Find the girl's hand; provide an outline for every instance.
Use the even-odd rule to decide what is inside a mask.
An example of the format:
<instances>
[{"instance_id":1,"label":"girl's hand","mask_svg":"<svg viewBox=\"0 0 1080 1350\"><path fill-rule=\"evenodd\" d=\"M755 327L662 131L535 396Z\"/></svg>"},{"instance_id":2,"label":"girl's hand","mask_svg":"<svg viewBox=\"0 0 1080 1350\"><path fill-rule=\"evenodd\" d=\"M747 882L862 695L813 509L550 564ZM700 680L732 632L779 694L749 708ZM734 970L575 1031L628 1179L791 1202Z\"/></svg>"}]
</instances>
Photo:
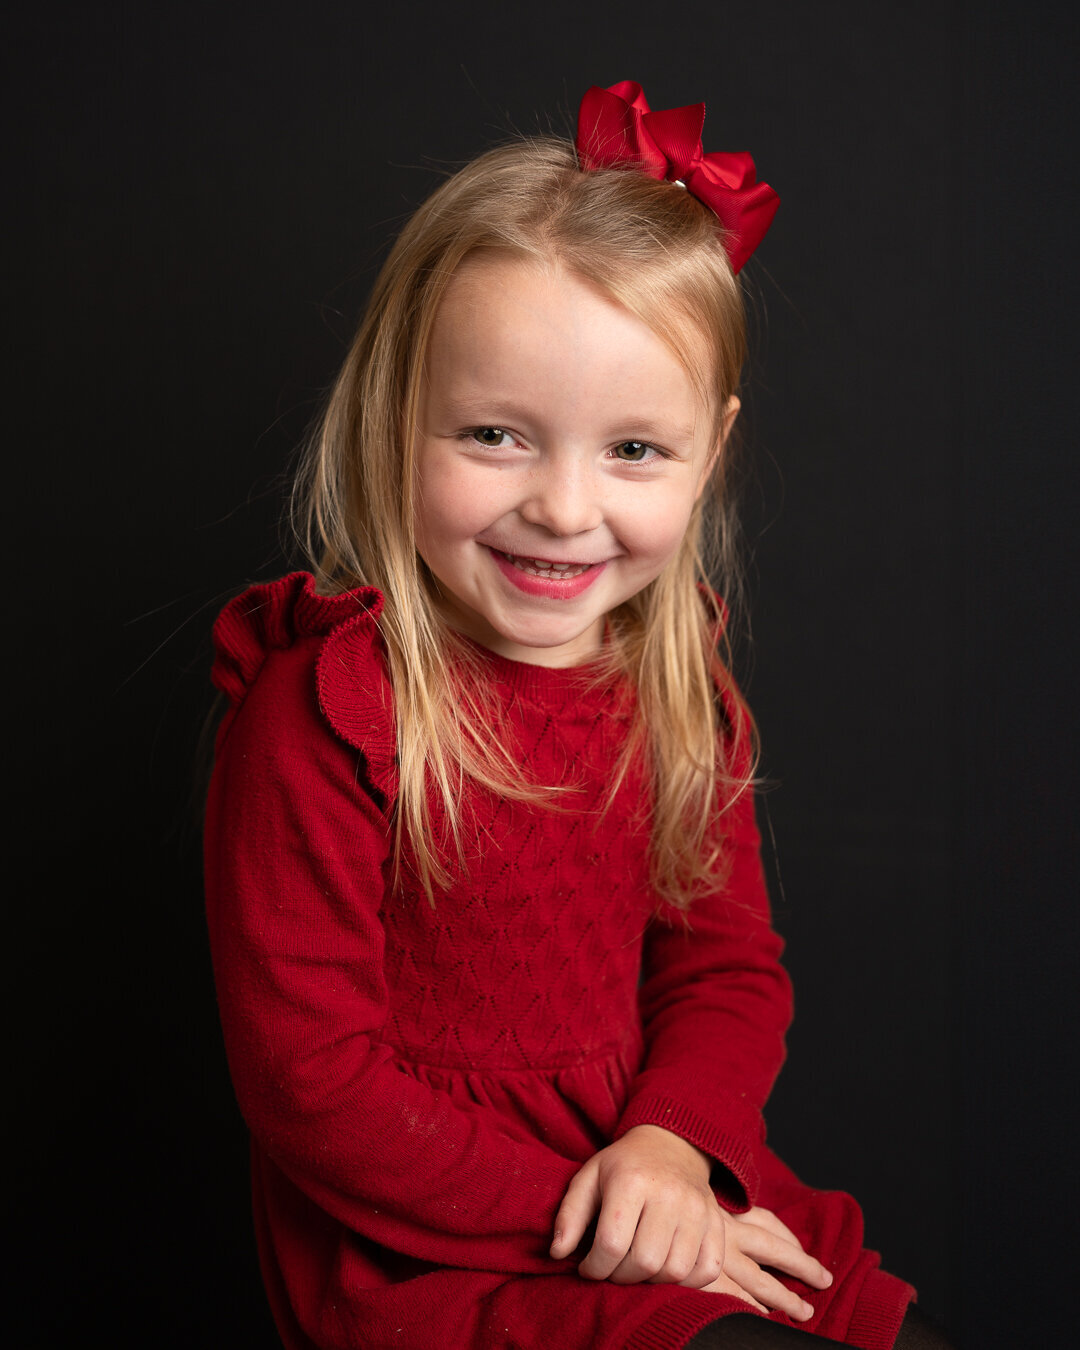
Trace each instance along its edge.
<instances>
[{"instance_id":1,"label":"girl's hand","mask_svg":"<svg viewBox=\"0 0 1080 1350\"><path fill-rule=\"evenodd\" d=\"M649 1124L631 1128L622 1138L594 1155L572 1179L556 1217L552 1256L558 1258L572 1254L595 1216L599 1215L592 1247L577 1269L585 1278L628 1284L649 1280L679 1283L701 1288L718 1278L723 1270L725 1243L723 1216L709 1186L710 1161L705 1154L669 1131Z\"/></svg>"},{"instance_id":2,"label":"girl's hand","mask_svg":"<svg viewBox=\"0 0 1080 1350\"><path fill-rule=\"evenodd\" d=\"M571 1182L556 1217L552 1257L567 1257L582 1239L591 1220L598 1215L593 1245L578 1269L583 1277L624 1284L653 1281L730 1293L764 1312L776 1307L800 1322L812 1315L812 1307L760 1268L764 1263L822 1289L828 1286L832 1276L802 1249L794 1235L768 1211L757 1208L742 1216L729 1215L718 1205L709 1185L711 1162L707 1155L672 1133L654 1125L637 1126L586 1162Z\"/></svg>"},{"instance_id":3,"label":"girl's hand","mask_svg":"<svg viewBox=\"0 0 1080 1350\"><path fill-rule=\"evenodd\" d=\"M754 1206L746 1213L734 1215L724 1212L726 1231L724 1271L716 1280L703 1287L706 1291L727 1293L747 1301L764 1313L774 1309L781 1310L796 1321L807 1321L813 1314L814 1308L765 1270L766 1266L792 1276L817 1289L827 1289L833 1282L833 1274L803 1250L795 1235L769 1210Z\"/></svg>"}]
</instances>

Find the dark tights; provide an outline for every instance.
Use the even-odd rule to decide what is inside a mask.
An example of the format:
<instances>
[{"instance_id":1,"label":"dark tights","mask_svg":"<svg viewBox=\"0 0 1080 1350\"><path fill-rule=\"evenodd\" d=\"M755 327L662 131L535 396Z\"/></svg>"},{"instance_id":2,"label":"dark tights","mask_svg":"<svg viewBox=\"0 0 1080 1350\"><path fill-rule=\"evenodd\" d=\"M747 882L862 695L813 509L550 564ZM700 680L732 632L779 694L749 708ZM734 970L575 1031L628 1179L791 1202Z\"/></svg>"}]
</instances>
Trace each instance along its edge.
<instances>
[{"instance_id":1,"label":"dark tights","mask_svg":"<svg viewBox=\"0 0 1080 1350\"><path fill-rule=\"evenodd\" d=\"M719 1319L698 1332L687 1345L687 1350L813 1350L817 1347L841 1347L842 1343L770 1321L752 1314L733 1314ZM953 1344L916 1305L910 1305L894 1345L894 1350L954 1350Z\"/></svg>"}]
</instances>

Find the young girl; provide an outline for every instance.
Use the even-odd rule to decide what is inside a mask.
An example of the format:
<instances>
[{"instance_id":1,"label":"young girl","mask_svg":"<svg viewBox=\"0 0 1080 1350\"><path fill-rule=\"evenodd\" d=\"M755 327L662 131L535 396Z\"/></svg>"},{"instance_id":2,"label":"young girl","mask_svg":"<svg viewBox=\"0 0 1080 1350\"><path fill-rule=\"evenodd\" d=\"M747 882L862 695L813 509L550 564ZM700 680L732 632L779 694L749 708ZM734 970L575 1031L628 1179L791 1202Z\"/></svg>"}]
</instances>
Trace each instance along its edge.
<instances>
[{"instance_id":1,"label":"young girl","mask_svg":"<svg viewBox=\"0 0 1080 1350\"><path fill-rule=\"evenodd\" d=\"M767 228L777 202L746 156L701 154L702 106L651 113L637 84L586 95L576 145L545 139L488 152L444 184L408 223L384 268L307 460L300 487L315 570L249 589L218 618L214 680L231 702L218 736L205 839L210 935L230 1069L251 1136L255 1223L264 1279L288 1350L371 1347L624 1347L944 1344L904 1317L914 1292L863 1250L861 1213L849 1196L806 1189L765 1146L761 1110L781 1063L791 1001L763 885L752 798L753 726L722 660L724 606L702 582L705 509L724 547L731 541L728 478L745 334L737 271Z\"/></svg>"}]
</instances>

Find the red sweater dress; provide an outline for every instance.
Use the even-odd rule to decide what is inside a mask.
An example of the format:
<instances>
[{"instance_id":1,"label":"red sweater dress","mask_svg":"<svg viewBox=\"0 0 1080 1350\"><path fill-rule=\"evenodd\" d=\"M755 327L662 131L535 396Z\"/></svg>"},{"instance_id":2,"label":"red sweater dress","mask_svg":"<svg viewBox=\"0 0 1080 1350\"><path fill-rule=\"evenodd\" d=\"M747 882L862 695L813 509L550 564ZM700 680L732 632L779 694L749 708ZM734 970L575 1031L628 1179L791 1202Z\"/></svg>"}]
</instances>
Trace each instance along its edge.
<instances>
[{"instance_id":1,"label":"red sweater dress","mask_svg":"<svg viewBox=\"0 0 1080 1350\"><path fill-rule=\"evenodd\" d=\"M575 1261L548 1257L554 1217L573 1174L593 1153L637 1123L663 1125L712 1155L720 1202L737 1211L757 1202L774 1210L836 1277L826 1293L792 1283L818 1310L808 1328L870 1350L890 1348L912 1292L862 1247L862 1214L847 1194L809 1190L765 1147L761 1110L782 1062L791 994L767 908L752 801L727 813L731 875L722 891L695 904L690 925L658 908L649 888L642 783L630 774L607 813L600 812L627 723L626 700L571 669L548 669L485 655L515 752L539 781L576 784L561 812L497 799L479 788L466 788L466 871L429 906L406 861L400 886L392 887L390 814L395 790L393 715L378 626L381 596L366 588L329 598L316 595L311 577L301 572L238 596L216 621L214 681L231 702L219 732L206 824L206 887L211 948L230 1071L251 1136L255 1225L264 1280L287 1350L464 1347L498 1350L669 1350L718 1316L748 1308L730 1297L664 1284L617 1285L578 1277Z\"/></svg>"}]
</instances>

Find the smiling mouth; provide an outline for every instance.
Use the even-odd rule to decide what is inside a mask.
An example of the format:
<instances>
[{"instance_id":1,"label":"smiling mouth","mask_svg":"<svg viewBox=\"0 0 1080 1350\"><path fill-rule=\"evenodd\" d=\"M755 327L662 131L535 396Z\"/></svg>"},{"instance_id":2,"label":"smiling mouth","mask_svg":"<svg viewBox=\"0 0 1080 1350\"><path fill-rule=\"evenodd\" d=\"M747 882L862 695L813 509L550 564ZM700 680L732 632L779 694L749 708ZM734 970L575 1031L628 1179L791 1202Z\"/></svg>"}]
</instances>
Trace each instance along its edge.
<instances>
[{"instance_id":1,"label":"smiling mouth","mask_svg":"<svg viewBox=\"0 0 1080 1350\"><path fill-rule=\"evenodd\" d=\"M580 576L596 564L588 563L557 562L515 555L499 550L500 556L520 571L530 575L553 580L567 580Z\"/></svg>"}]
</instances>

